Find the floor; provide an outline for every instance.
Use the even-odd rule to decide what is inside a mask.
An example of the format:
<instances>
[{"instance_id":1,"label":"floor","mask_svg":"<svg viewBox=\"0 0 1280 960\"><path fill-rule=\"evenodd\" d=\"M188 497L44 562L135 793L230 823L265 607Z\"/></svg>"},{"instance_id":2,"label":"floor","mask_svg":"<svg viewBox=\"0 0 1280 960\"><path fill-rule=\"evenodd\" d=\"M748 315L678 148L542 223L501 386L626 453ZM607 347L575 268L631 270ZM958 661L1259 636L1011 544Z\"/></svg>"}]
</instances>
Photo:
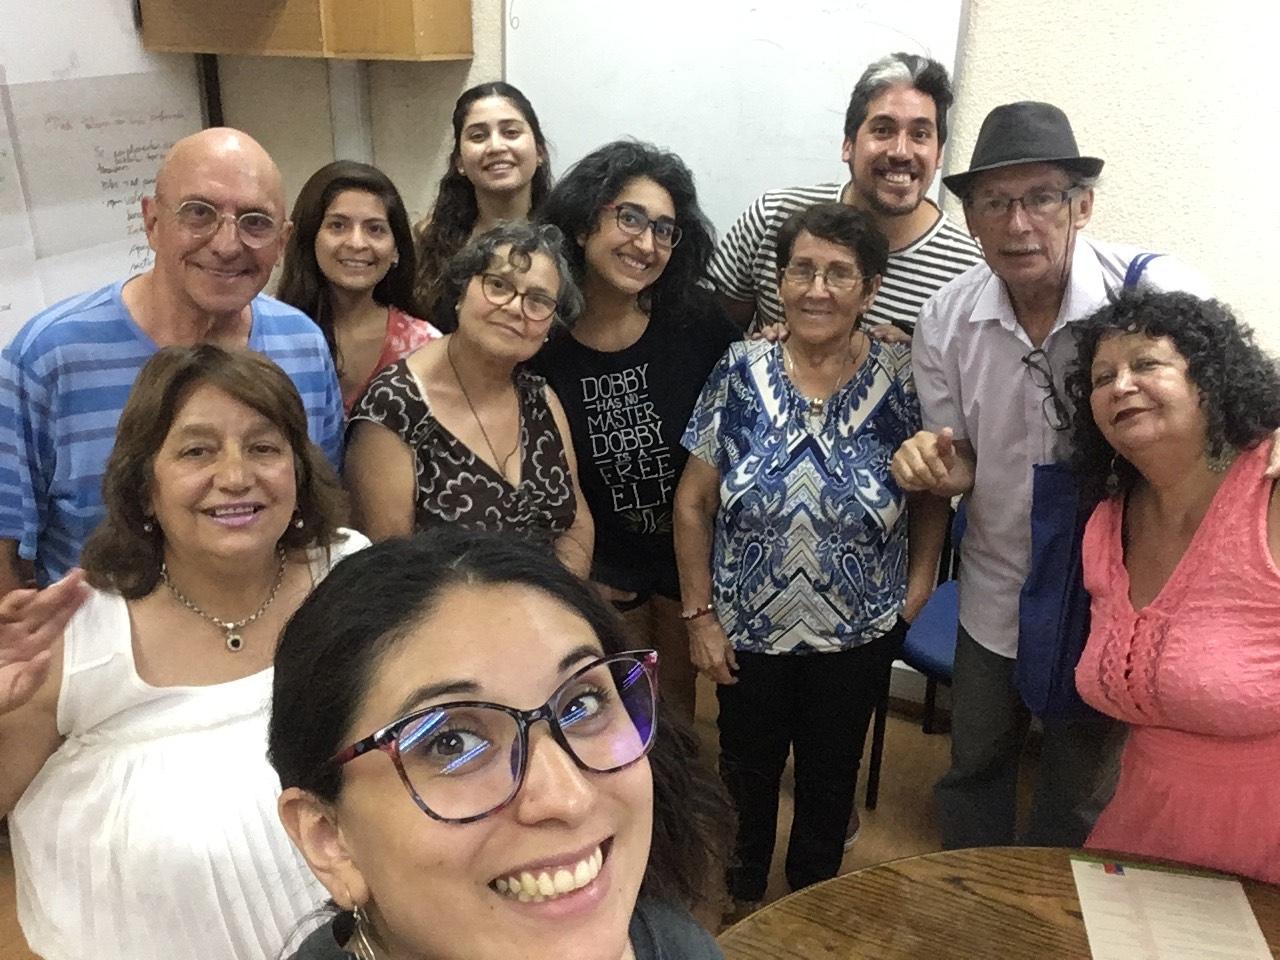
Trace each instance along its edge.
<instances>
[{"instance_id":1,"label":"floor","mask_svg":"<svg viewBox=\"0 0 1280 960\"><path fill-rule=\"evenodd\" d=\"M843 860L844 872L894 858L938 850L931 786L947 767L949 744L947 735L923 735L918 719L896 710L889 716L878 809L871 811L864 810L864 786L860 783L858 798L862 821L862 835ZM7 844L0 839L0 960L34 960L21 936L14 915L12 864ZM698 731L709 756L714 756L716 733L714 723L715 699L709 685L699 690ZM787 893L782 871L782 850L775 853L768 898L774 899ZM791 818L790 783L784 780L779 829L780 846L787 833Z\"/></svg>"}]
</instances>

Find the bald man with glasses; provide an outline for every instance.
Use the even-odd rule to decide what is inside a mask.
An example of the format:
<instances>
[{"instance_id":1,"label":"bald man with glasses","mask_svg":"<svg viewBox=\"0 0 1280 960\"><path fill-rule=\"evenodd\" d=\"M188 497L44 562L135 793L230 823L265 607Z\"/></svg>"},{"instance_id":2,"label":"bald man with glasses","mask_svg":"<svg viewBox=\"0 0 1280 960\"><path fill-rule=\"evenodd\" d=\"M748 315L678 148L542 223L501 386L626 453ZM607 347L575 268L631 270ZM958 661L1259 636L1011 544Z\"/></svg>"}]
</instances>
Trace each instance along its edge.
<instances>
[{"instance_id":1,"label":"bald man with glasses","mask_svg":"<svg viewBox=\"0 0 1280 960\"><path fill-rule=\"evenodd\" d=\"M173 145L157 176L155 195L142 200L143 221L155 264L146 272L56 304L31 319L0 354L0 595L33 579L40 587L60 578L77 563L82 544L102 516L101 480L114 440L115 426L136 376L147 359L161 347L207 342L259 351L281 365L304 398L311 437L338 466L344 415L335 370L322 333L303 313L261 294L290 234L279 171L262 146L241 131L215 127L188 137Z\"/></svg>"}]
</instances>

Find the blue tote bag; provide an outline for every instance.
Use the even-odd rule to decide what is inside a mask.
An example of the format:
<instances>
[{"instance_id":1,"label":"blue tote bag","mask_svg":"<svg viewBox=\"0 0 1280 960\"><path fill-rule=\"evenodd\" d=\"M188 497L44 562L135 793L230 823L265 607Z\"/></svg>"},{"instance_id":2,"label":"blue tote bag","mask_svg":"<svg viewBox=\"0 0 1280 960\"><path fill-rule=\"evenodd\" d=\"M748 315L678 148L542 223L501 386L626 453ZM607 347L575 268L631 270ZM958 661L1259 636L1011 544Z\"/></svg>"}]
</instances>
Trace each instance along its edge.
<instances>
[{"instance_id":1,"label":"blue tote bag","mask_svg":"<svg viewBox=\"0 0 1280 960\"><path fill-rule=\"evenodd\" d=\"M1082 719L1101 716L1081 699L1075 688L1074 673L1088 637L1090 626L1090 598L1083 581L1082 554L1083 532L1093 506L1083 504L1074 470L1066 463L1037 464L1033 469L1030 571L1020 594L1018 650L1015 665L1015 685L1028 708L1039 718L1050 720ZM1135 288L1148 264L1160 254L1144 253L1132 259L1122 283L1125 290Z\"/></svg>"},{"instance_id":2,"label":"blue tote bag","mask_svg":"<svg viewBox=\"0 0 1280 960\"><path fill-rule=\"evenodd\" d=\"M1089 594L1084 588L1081 550L1084 527L1092 510L1082 503L1075 473L1067 463L1053 463L1034 466L1031 523L1031 568L1020 595L1018 651L1015 666L1015 682L1020 695L1032 713L1044 719L1075 719L1098 715L1077 695L1073 674L1088 636L1090 623Z\"/></svg>"}]
</instances>

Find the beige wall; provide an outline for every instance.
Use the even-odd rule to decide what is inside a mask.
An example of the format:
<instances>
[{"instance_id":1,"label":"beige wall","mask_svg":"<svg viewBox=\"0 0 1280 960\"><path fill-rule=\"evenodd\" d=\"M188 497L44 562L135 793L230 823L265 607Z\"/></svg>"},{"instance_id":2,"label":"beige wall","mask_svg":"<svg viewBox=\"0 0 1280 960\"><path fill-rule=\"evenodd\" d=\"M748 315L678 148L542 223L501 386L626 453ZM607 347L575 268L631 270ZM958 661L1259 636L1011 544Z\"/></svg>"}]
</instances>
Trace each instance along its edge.
<instances>
[{"instance_id":1,"label":"beige wall","mask_svg":"<svg viewBox=\"0 0 1280 960\"><path fill-rule=\"evenodd\" d=\"M437 62L369 62L368 69L374 160L398 185L415 219L430 206L452 144L450 117L455 100L469 85L502 76L502 0L472 0L474 57L469 61ZM257 137L282 167L289 205L305 180L315 169L334 159L326 66L323 60L270 57L223 57L219 59L225 121Z\"/></svg>"},{"instance_id":2,"label":"beige wall","mask_svg":"<svg viewBox=\"0 0 1280 960\"><path fill-rule=\"evenodd\" d=\"M982 118L995 105L1021 99L1047 100L1061 106L1071 119L1082 151L1106 159L1090 233L1097 237L1177 254L1202 270L1219 296L1255 327L1264 346L1280 353L1280 318L1275 309L1276 256L1264 231L1280 224L1280 191L1276 182L1280 116L1271 57L1276 56L1274 28L1265 27L1267 6L1244 0L1171 0L1133 3L1120 0L969 0L969 15L957 77L958 97L946 164L948 172L966 168Z\"/></svg>"}]
</instances>

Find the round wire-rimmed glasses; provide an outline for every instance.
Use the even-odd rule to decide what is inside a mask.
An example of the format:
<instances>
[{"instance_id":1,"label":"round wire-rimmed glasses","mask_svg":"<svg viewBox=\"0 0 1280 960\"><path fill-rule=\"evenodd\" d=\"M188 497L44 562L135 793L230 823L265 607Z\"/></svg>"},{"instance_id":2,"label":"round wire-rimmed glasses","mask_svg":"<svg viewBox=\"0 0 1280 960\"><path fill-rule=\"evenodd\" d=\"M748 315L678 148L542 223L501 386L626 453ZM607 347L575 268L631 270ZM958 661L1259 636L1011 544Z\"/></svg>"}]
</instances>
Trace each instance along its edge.
<instances>
[{"instance_id":1,"label":"round wire-rimmed glasses","mask_svg":"<svg viewBox=\"0 0 1280 960\"><path fill-rule=\"evenodd\" d=\"M232 221L239 241L250 248L259 249L275 241L280 236L281 222L261 211L249 211L239 214L221 212L213 205L204 201L192 199L184 202L175 207L169 207L179 225L192 236L204 241L216 234L224 221Z\"/></svg>"},{"instance_id":2,"label":"round wire-rimmed glasses","mask_svg":"<svg viewBox=\"0 0 1280 960\"><path fill-rule=\"evenodd\" d=\"M427 815L442 822L467 823L484 818L510 803L520 791L527 767L529 731L533 724L546 720L553 738L582 770L609 774L635 763L651 750L656 731L657 670L658 654L653 650L637 650L604 657L587 663L566 679L540 708L524 710L485 701L455 701L433 705L399 719L332 756L330 763L340 766L376 748L388 754L415 803Z\"/></svg>"}]
</instances>

